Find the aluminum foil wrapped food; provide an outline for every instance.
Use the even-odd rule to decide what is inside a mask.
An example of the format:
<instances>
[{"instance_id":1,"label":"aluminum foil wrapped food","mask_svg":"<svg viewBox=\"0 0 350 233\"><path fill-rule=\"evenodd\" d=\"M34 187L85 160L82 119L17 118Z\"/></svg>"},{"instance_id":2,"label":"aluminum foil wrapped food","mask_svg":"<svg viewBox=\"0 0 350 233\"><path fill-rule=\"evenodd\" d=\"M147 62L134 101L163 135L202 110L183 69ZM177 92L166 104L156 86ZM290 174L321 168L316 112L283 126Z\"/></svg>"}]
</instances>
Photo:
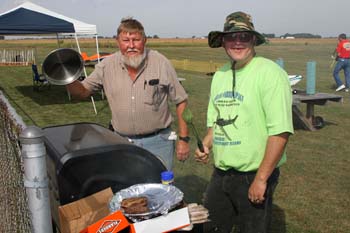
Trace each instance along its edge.
<instances>
[{"instance_id":1,"label":"aluminum foil wrapped food","mask_svg":"<svg viewBox=\"0 0 350 233\"><path fill-rule=\"evenodd\" d=\"M138 184L134 185L115 193L112 199L109 204L109 208L111 212L116 212L114 211L121 210L124 214L124 215L134 222L143 221L141 220L149 219L160 215L167 214L171 210L181 204L184 194L178 188L172 185L166 185L158 183L149 183L145 184ZM127 213L121 208L121 204L124 199L131 198L136 197L147 197L148 212L135 214Z\"/></svg>"}]
</instances>

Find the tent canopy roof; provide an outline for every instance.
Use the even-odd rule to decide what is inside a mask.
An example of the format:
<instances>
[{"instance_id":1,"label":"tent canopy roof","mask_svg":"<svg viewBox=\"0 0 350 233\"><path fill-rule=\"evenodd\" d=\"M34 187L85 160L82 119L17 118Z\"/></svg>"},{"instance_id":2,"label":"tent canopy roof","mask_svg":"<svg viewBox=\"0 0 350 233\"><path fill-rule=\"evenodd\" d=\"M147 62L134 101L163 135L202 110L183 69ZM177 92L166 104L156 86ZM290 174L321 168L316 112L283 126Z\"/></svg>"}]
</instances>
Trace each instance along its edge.
<instances>
[{"instance_id":1,"label":"tent canopy roof","mask_svg":"<svg viewBox=\"0 0 350 233\"><path fill-rule=\"evenodd\" d=\"M79 35L96 35L97 33L96 25L88 24L59 14L34 4L30 2L26 2L4 13L0 14L0 34L5 35L35 34L67 33L75 33Z\"/></svg>"}]
</instances>

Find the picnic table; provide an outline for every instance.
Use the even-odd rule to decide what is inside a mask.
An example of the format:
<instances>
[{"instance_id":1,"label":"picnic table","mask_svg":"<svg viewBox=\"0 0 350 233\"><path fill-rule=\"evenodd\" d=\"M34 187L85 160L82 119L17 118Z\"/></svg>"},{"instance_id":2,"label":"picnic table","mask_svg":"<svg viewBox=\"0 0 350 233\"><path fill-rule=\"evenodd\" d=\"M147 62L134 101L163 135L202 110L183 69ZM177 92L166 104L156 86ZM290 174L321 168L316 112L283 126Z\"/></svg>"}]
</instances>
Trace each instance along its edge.
<instances>
[{"instance_id":1,"label":"picnic table","mask_svg":"<svg viewBox=\"0 0 350 233\"><path fill-rule=\"evenodd\" d=\"M325 105L329 101L338 102L342 102L343 98L342 96L333 94L325 93L317 93L310 95L303 91L293 91L293 103L292 107L293 113L293 121L294 125L297 125L307 130L314 131L323 127L324 126L324 122L323 118L319 116L315 116L314 109L314 105ZM299 109L301 103L306 103L306 112L305 114Z\"/></svg>"}]
</instances>

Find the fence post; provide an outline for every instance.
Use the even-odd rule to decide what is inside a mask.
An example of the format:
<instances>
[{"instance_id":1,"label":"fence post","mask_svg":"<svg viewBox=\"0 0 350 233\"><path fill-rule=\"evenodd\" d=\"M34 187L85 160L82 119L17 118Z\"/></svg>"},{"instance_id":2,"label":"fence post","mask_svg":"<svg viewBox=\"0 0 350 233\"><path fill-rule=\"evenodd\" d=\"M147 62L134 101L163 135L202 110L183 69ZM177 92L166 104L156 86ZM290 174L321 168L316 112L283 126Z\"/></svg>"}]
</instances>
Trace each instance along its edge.
<instances>
[{"instance_id":1,"label":"fence post","mask_svg":"<svg viewBox=\"0 0 350 233\"><path fill-rule=\"evenodd\" d=\"M284 69L284 60L282 58L278 58L276 61L277 64L283 69Z\"/></svg>"},{"instance_id":2,"label":"fence post","mask_svg":"<svg viewBox=\"0 0 350 233\"><path fill-rule=\"evenodd\" d=\"M43 141L43 130L35 126L29 126L20 133L20 138L24 170L24 186L25 186L28 199L28 204L32 227L32 233L52 233L53 230L52 225L48 185L47 171L46 166L46 150Z\"/></svg>"},{"instance_id":3,"label":"fence post","mask_svg":"<svg viewBox=\"0 0 350 233\"><path fill-rule=\"evenodd\" d=\"M310 61L308 62L307 63L307 73L306 94L311 95L315 94L316 82L316 62L314 61Z\"/></svg>"}]
</instances>

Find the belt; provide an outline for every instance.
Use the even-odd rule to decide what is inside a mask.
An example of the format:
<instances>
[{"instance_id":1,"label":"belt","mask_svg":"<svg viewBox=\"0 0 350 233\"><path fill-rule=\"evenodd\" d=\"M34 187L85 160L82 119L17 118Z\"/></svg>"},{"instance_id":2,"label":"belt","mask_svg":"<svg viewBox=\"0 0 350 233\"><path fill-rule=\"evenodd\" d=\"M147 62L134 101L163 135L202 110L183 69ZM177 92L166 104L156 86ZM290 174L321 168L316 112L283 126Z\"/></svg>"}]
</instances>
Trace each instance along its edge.
<instances>
[{"instance_id":1,"label":"belt","mask_svg":"<svg viewBox=\"0 0 350 233\"><path fill-rule=\"evenodd\" d=\"M170 126L166 128L158 129L156 131L149 133L144 134L130 135L123 134L118 132L119 131L114 130L114 129L110 123L109 128L109 129L117 133L121 136L126 137L132 139L139 139L155 136L161 133L161 132L170 128Z\"/></svg>"},{"instance_id":2,"label":"belt","mask_svg":"<svg viewBox=\"0 0 350 233\"><path fill-rule=\"evenodd\" d=\"M230 175L230 174L239 175L252 175L257 173L257 171L246 171L248 172L239 171L233 168L229 169L225 171L215 167L215 171L221 176ZM275 172L279 172L279 168L275 168L274 171Z\"/></svg>"},{"instance_id":3,"label":"belt","mask_svg":"<svg viewBox=\"0 0 350 233\"><path fill-rule=\"evenodd\" d=\"M225 171L215 167L215 171L221 176L223 176L232 174L239 175L256 174L257 171L251 171L245 172L239 171L233 168L229 169Z\"/></svg>"},{"instance_id":4,"label":"belt","mask_svg":"<svg viewBox=\"0 0 350 233\"><path fill-rule=\"evenodd\" d=\"M169 128L169 127L167 128L159 129L153 132L144 134L132 135L122 135L121 133L121 136L127 137L131 139L139 139L155 136L159 134L163 131Z\"/></svg>"},{"instance_id":5,"label":"belt","mask_svg":"<svg viewBox=\"0 0 350 233\"><path fill-rule=\"evenodd\" d=\"M346 57L338 57L341 59L350 59L350 57L344 58Z\"/></svg>"}]
</instances>

